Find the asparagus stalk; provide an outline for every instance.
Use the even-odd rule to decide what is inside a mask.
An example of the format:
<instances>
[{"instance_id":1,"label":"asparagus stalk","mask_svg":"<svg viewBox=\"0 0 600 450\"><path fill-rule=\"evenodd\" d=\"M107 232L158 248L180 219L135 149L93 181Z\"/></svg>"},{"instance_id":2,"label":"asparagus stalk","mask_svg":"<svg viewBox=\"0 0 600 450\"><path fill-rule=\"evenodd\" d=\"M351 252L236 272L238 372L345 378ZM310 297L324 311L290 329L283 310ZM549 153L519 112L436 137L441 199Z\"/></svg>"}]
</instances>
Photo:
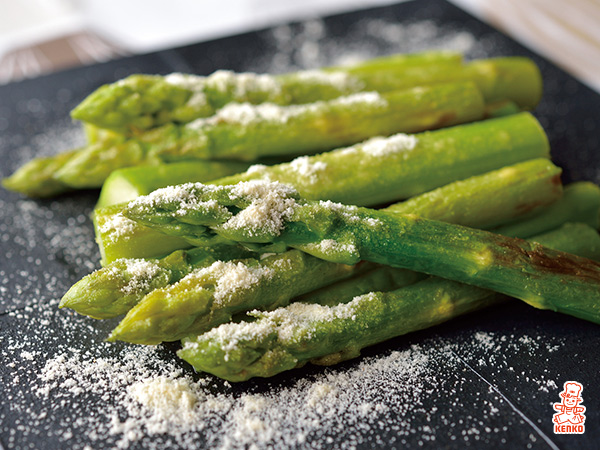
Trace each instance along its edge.
<instances>
[{"instance_id":1,"label":"asparagus stalk","mask_svg":"<svg viewBox=\"0 0 600 450\"><path fill-rule=\"evenodd\" d=\"M301 157L289 163L272 166L253 166L245 173L212 181L216 184L234 184L241 181L258 180L273 180L294 186L305 198L328 200L360 205L374 205L411 197L455 181L530 159L549 157L549 145L544 132L535 118L528 113L522 113L514 116L495 119L410 136L398 135L386 139L376 138L354 146L310 157ZM165 246L158 252L137 238L159 239L156 233L123 219L121 205L106 209L99 209L94 212L96 223L107 224L95 229L104 264L119 258L156 257L167 253ZM181 240L175 240L169 251L187 247ZM108 193L112 188L108 184L105 189ZM489 184L492 190L500 187ZM510 178L500 178L506 182Z\"/></svg>"},{"instance_id":2,"label":"asparagus stalk","mask_svg":"<svg viewBox=\"0 0 600 450\"><path fill-rule=\"evenodd\" d=\"M334 306L339 303L345 303L351 301L355 296L374 291L385 292L402 287L423 279L425 275L401 269L397 269L387 266L376 266L375 268L346 280L340 281L299 297L294 301L309 303L315 303L326 306ZM566 222L556 229L535 235L531 240L547 247L591 259L600 260L600 236L595 229L584 223ZM419 277L410 282L403 282L409 277L408 273Z\"/></svg>"},{"instance_id":3,"label":"asparagus stalk","mask_svg":"<svg viewBox=\"0 0 600 450\"><path fill-rule=\"evenodd\" d=\"M387 207L384 211L402 214L412 214L451 223L479 228L488 229L507 222L511 222L530 212L536 212L546 206L555 204L562 196L561 170L548 160L538 158L499 169L482 175L474 176L464 180L451 183L434 190ZM531 227L536 231L542 227ZM529 236L521 233L517 237ZM595 210L600 211L600 203ZM476 221L472 215L477 215ZM563 219L572 216L566 215Z\"/></svg>"},{"instance_id":4,"label":"asparagus stalk","mask_svg":"<svg viewBox=\"0 0 600 450\"><path fill-rule=\"evenodd\" d=\"M396 55L370 60L354 66L325 68L320 70L303 71L281 75L260 75L252 73L237 73L221 70L207 77L175 73L167 76L145 75L134 75L112 84L102 86L86 98L72 113L73 118L121 132L156 127L169 122L186 123L199 118L211 116L219 109L231 102L248 102L256 104L266 102L284 105L308 103L320 100L327 100L365 90L393 90L434 83L472 79L484 78L489 82L480 84L484 89L489 87L496 78L512 79L520 75L529 88L529 93L541 90L541 78L532 62L523 58L500 58L487 61L493 64L478 77L466 73L461 54L445 52L431 52L417 55ZM512 85L510 92L520 89Z\"/></svg>"},{"instance_id":5,"label":"asparagus stalk","mask_svg":"<svg viewBox=\"0 0 600 450\"><path fill-rule=\"evenodd\" d=\"M541 95L541 77L537 68L529 59L515 57L484 60L463 64L460 55L444 53L430 53L422 55L397 55L364 62L356 66L304 71L281 75L259 75L251 73L236 74L229 71L219 71L207 77L179 74L165 76L133 75L116 83L103 86L89 96L72 113L73 118L120 131L144 130L169 123L187 123L196 119L213 115L219 109L231 102L247 102L255 104L269 102L281 105L304 104L368 90L383 92L444 82L475 81L487 103L507 99L527 110L536 105Z\"/></svg>"},{"instance_id":6,"label":"asparagus stalk","mask_svg":"<svg viewBox=\"0 0 600 450\"><path fill-rule=\"evenodd\" d=\"M275 183L247 182L232 186L205 186L196 184L185 190L185 203L181 201L183 191L156 190L153 194L133 200L124 212L127 217L158 229L194 237L215 233L225 238L251 245L282 244L303 250L320 258L337 263L356 264L360 259L444 277L518 298L536 307L562 312L591 321L600 322L600 264L587 259L551 250L539 245L482 231L410 215L402 215L333 203L303 200L292 188Z\"/></svg>"},{"instance_id":7,"label":"asparagus stalk","mask_svg":"<svg viewBox=\"0 0 600 450\"><path fill-rule=\"evenodd\" d=\"M183 347L177 354L200 371L208 372L231 381L244 381L252 377L267 377L309 363L329 365L358 356L363 348L410 332L430 327L458 316L490 305L498 301L498 297L490 291L436 277L429 278L390 292L370 292L365 290L354 296L356 289L348 296L349 291L337 290L333 286L313 300L312 304L297 302L270 312L254 311L250 313L257 321L224 324L201 335L184 339ZM587 256L600 258L600 237L594 229L582 224L572 224L534 239L547 246L573 253L584 250ZM597 250L588 252L590 243ZM319 304L324 298L330 306ZM304 299L311 300L310 294Z\"/></svg>"},{"instance_id":8,"label":"asparagus stalk","mask_svg":"<svg viewBox=\"0 0 600 450\"><path fill-rule=\"evenodd\" d=\"M88 316L99 319L107 319L123 314L137 304L144 295L154 290L173 284L194 270L209 266L219 260L230 260L244 258L250 258L257 255L239 246L223 245L209 248L176 251L162 259L120 259L114 262L109 266L98 270L85 277L70 288L60 301L59 308L68 307Z\"/></svg>"},{"instance_id":9,"label":"asparagus stalk","mask_svg":"<svg viewBox=\"0 0 600 450\"><path fill-rule=\"evenodd\" d=\"M548 160L535 159L467 179L463 181L455 182L387 208L388 212L411 213L448 222L481 228L487 228L511 221L530 210L560 201L561 191L559 176L560 170ZM167 235L135 222L123 216L124 205L115 205L94 212L97 236L104 264L123 258L153 257L161 256L177 249L192 247L192 243L179 236L179 228L175 229L173 235ZM334 192L322 185L321 191L312 187L315 197L331 195L335 198ZM364 175L356 178L356 183L366 187L362 195L370 195L367 180ZM340 188L347 186L346 178L337 174L330 179L340 180ZM558 226L571 217L567 214L552 220ZM547 227L542 223L529 226L534 230L546 231ZM525 238L533 233L523 233L516 236ZM383 184L378 192L388 192ZM346 195L347 191L340 190L338 196ZM600 210L600 205L596 205L595 214ZM355 167L351 160L350 167Z\"/></svg>"},{"instance_id":10,"label":"asparagus stalk","mask_svg":"<svg viewBox=\"0 0 600 450\"><path fill-rule=\"evenodd\" d=\"M352 275L360 267L329 263L296 250L292 250L283 253L266 257L260 260L250 259L225 262L218 261L209 266L192 271L175 284L154 290L145 296L141 302L134 306L110 335L109 340L123 340L134 343L154 345L161 342L178 340L191 333L203 332L218 324L230 321L234 314L258 307L265 309L272 309L289 304L290 299Z\"/></svg>"},{"instance_id":11,"label":"asparagus stalk","mask_svg":"<svg viewBox=\"0 0 600 450\"><path fill-rule=\"evenodd\" d=\"M115 129L120 132L133 129L149 129L169 122L186 123L199 118L210 116L229 102L250 102L256 104L266 102L287 105L330 99L357 92L363 88L360 77L383 72L397 74L409 69L414 73L427 66L458 67L462 64L462 56L456 53L442 52L432 52L416 55L397 55L367 61L357 66L332 68L319 71L304 71L283 75L260 75L252 73L236 73L220 70L207 77L175 73L167 76L145 75L134 75L114 83L102 86L90 95L72 111L72 118L109 129Z\"/></svg>"},{"instance_id":12,"label":"asparagus stalk","mask_svg":"<svg viewBox=\"0 0 600 450\"><path fill-rule=\"evenodd\" d=\"M512 222L496 228L494 232L508 236L519 237L528 237L538 233L556 228L568 221L585 223L595 229L600 228L600 187L590 182L576 182L565 187L563 198L545 208L530 213L517 222Z\"/></svg>"},{"instance_id":13,"label":"asparagus stalk","mask_svg":"<svg viewBox=\"0 0 600 450\"><path fill-rule=\"evenodd\" d=\"M52 197L69 191L71 188L63 183L53 178L54 173L81 150L77 149L53 156L36 158L28 162L21 167L11 176L2 180L2 185L7 189L25 194L32 197Z\"/></svg>"},{"instance_id":14,"label":"asparagus stalk","mask_svg":"<svg viewBox=\"0 0 600 450\"><path fill-rule=\"evenodd\" d=\"M392 67L399 73L412 68L418 68L430 66L457 66L463 63L463 56L460 52L445 50L431 50L417 53L399 53L380 56L364 60L358 63L352 64L338 65L325 67L320 70L329 71L338 71L343 70L353 74L360 73L379 73L384 69Z\"/></svg>"},{"instance_id":15,"label":"asparagus stalk","mask_svg":"<svg viewBox=\"0 0 600 450\"><path fill-rule=\"evenodd\" d=\"M140 155L141 147L133 141L127 139L123 136L107 131L88 126L85 133L89 136L89 142L87 146L48 157L33 159L18 169L9 177L2 180L3 185L8 189L19 192L31 197L51 197L75 189L72 185L57 179L55 175L61 171L64 167L85 154L98 154L112 155L119 154L121 148L129 148L129 152L123 156L123 163L133 161ZM81 175L84 176L97 177L98 172L103 170L103 167L95 168L91 160L89 173Z\"/></svg>"},{"instance_id":16,"label":"asparagus stalk","mask_svg":"<svg viewBox=\"0 0 600 450\"><path fill-rule=\"evenodd\" d=\"M332 100L291 106L232 104L218 111L216 115L180 126L170 124L144 133L115 147L115 152L106 152L95 146L80 152L55 173L55 178L68 185L77 188L99 187L112 170L135 165L146 165L194 159L227 159L252 161L262 157L314 153L357 142L374 135L388 135L399 132L414 132L472 121L484 117L484 104L480 93L473 83L452 83L386 93L364 92Z\"/></svg>"},{"instance_id":17,"label":"asparagus stalk","mask_svg":"<svg viewBox=\"0 0 600 450\"><path fill-rule=\"evenodd\" d=\"M398 205L392 205L387 211L405 211L414 206L417 215L479 227L511 218L533 202L550 202L560 196L560 185L555 185L554 180L560 172L550 161L543 159L530 161L479 176L463 182L456 182ZM80 313L96 317L110 317L125 313L150 290L139 289L131 293L130 282L131 276L127 266L137 267L146 265L146 259L120 259L85 277L71 288L60 304L69 307ZM170 272L168 277L155 277L151 288L164 287L173 283L184 276L192 270L202 266L187 264L187 271L183 270L178 263L185 252L178 251L174 253L176 264L175 270ZM379 286L390 284L398 270L385 268L363 277L365 283L374 283ZM148 264L156 264L167 269L170 263L169 259L159 262L152 260ZM113 302L123 294L123 290L128 291L127 302ZM228 257L219 250L221 260L236 259L232 256ZM206 247L189 251L195 253L212 250ZM88 296L91 289L101 292ZM495 202L495 196L502 198L500 203Z\"/></svg>"},{"instance_id":18,"label":"asparagus stalk","mask_svg":"<svg viewBox=\"0 0 600 450\"><path fill-rule=\"evenodd\" d=\"M6 188L29 196L42 198L55 196L74 189L53 177L65 164L85 151L85 147L61 153L53 156L36 158L23 165L11 176L2 180L2 184ZM111 153L116 146L121 145L125 138L108 130L102 130L90 124L83 126L88 143L88 148L99 148Z\"/></svg>"},{"instance_id":19,"label":"asparagus stalk","mask_svg":"<svg viewBox=\"0 0 600 450\"><path fill-rule=\"evenodd\" d=\"M530 159L549 157L549 145L544 131L537 120L528 112L516 115L493 119L410 135L399 134L386 138L376 137L350 147L331 151L319 155L299 157L294 161L273 166L253 166L245 173L217 180L211 183L223 185L253 180L265 180L276 181L293 186L304 197L311 199L323 199L358 205L373 205L412 197L452 182Z\"/></svg>"},{"instance_id":20,"label":"asparagus stalk","mask_svg":"<svg viewBox=\"0 0 600 450\"><path fill-rule=\"evenodd\" d=\"M154 190L162 187L189 182L204 182L245 171L248 167L247 164L235 162L203 161L188 161L178 163L164 164L156 166L129 167L112 172L104 183L96 207L100 208L128 201L142 195L148 194Z\"/></svg>"},{"instance_id":21,"label":"asparagus stalk","mask_svg":"<svg viewBox=\"0 0 600 450\"><path fill-rule=\"evenodd\" d=\"M148 227L141 226L122 215L123 205L117 204L95 210L92 217L96 236L96 241L99 247L102 265L106 266L120 259L139 258L160 258L177 250L192 248L192 244L180 237L163 235Z\"/></svg>"}]
</instances>

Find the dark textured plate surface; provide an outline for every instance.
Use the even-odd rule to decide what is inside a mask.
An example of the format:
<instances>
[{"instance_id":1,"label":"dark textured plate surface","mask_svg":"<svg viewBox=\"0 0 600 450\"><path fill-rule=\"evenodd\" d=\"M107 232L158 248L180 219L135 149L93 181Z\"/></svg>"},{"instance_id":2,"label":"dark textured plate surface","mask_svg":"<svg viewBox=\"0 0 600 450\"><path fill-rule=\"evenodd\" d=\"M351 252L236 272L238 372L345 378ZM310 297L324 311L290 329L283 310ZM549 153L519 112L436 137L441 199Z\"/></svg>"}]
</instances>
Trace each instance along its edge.
<instances>
[{"instance_id":1,"label":"dark textured plate surface","mask_svg":"<svg viewBox=\"0 0 600 450\"><path fill-rule=\"evenodd\" d=\"M409 446L499 448L598 448L600 437L600 327L576 319L533 309L515 301L368 349L365 355L380 358L395 350L420 349L431 357L443 355L423 378L414 408L391 410L366 427L350 422L344 432L332 429L329 442L323 429L288 444L292 447L352 447L364 448ZM57 152L83 143L82 132L68 119L68 111L97 86L136 72L165 73L176 71L206 74L218 69L279 71L330 64L353 58L442 47L463 50L469 58L503 55L527 55L540 65L545 82L545 95L535 113L549 134L554 161L564 169L563 181L584 180L600 181L600 157L597 151L600 126L600 96L560 70L479 21L443 1L421 0L238 36L74 70L0 87L0 176L7 176L30 157ZM93 358L118 357L125 346L101 343L111 324L96 322L56 310L56 301L72 283L99 265L89 216L98 192L79 193L45 201L33 201L0 189L0 355L0 445L9 448L113 448L119 441L119 434L97 436L76 419L98 414L103 405L119 400L92 392L75 403L69 396L68 386L55 386L48 396L41 395L39 375L48 361L67 348ZM581 381L587 418L585 435L553 435L551 418L563 383L568 380ZM321 374L322 368L308 367L267 381L259 380L231 387L213 380L212 388L238 395L248 392L268 394ZM129 441L132 448L178 448L177 442L157 435ZM352 361L326 373L356 372L361 361ZM380 389L391 398L407 388L390 382ZM159 348L158 355L166 361L174 359L171 347ZM196 440L196 446L223 445L208 438ZM206 435L219 435L218 425L207 424ZM186 364L177 363L185 373L193 373Z\"/></svg>"}]
</instances>

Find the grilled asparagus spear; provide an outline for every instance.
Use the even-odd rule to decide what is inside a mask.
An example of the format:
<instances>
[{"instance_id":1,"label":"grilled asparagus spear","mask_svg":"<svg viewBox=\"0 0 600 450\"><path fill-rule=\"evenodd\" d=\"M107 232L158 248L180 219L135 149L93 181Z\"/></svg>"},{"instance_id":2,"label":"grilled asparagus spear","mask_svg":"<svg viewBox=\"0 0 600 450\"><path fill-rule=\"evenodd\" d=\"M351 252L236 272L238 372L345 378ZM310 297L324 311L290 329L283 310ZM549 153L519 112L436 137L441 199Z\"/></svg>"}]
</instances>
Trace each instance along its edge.
<instances>
[{"instance_id":1,"label":"grilled asparagus spear","mask_svg":"<svg viewBox=\"0 0 600 450\"><path fill-rule=\"evenodd\" d=\"M104 183L96 207L98 208L132 200L138 196L148 194L154 190L162 187L189 182L204 182L242 172L248 168L247 164L238 162L200 161L187 161L179 163L165 164L155 166L130 167L112 172Z\"/></svg>"},{"instance_id":2,"label":"grilled asparagus spear","mask_svg":"<svg viewBox=\"0 0 600 450\"><path fill-rule=\"evenodd\" d=\"M541 79L538 68L529 59L516 57L486 59L463 64L460 55L451 53L427 53L419 55L397 55L372 60L350 67L338 67L276 75L264 75L218 71L208 77L180 74L164 76L148 75L134 75L112 84L103 86L86 98L72 113L73 118L102 127L124 132L148 129L168 123L185 123L215 114L219 109L232 102L257 104L267 102L283 105L304 104L370 90L381 92L446 82L475 81L488 104L505 99L524 109L529 109L536 105L541 95Z\"/></svg>"},{"instance_id":3,"label":"grilled asparagus spear","mask_svg":"<svg viewBox=\"0 0 600 450\"><path fill-rule=\"evenodd\" d=\"M250 322L224 324L201 335L184 339L183 347L177 354L198 370L208 372L231 381L243 381L253 377L269 377L286 370L302 366L308 362L329 365L358 356L363 348L406 333L430 327L465 313L488 306L498 301L498 296L487 290L435 277L429 278L390 292L374 292L339 289L333 286L313 299L310 294L303 299L313 303L294 303L270 312L254 311L250 314L257 320ZM583 250L588 257L600 258L600 237L595 230L584 224L570 224L558 230L533 238L546 246L573 253ZM324 301L332 306L319 304Z\"/></svg>"},{"instance_id":4,"label":"grilled asparagus spear","mask_svg":"<svg viewBox=\"0 0 600 450\"><path fill-rule=\"evenodd\" d=\"M567 221L585 223L595 229L600 228L600 188L592 182L575 182L565 187L563 197L558 201L546 207L529 213L517 221L497 227L493 231L507 236L520 237L528 237L541 232L556 229Z\"/></svg>"},{"instance_id":5,"label":"grilled asparagus spear","mask_svg":"<svg viewBox=\"0 0 600 450\"><path fill-rule=\"evenodd\" d=\"M439 276L516 297L538 308L555 310L600 323L600 264L587 259L545 248L540 245L479 230L418 217L343 205L338 203L303 200L293 188L276 183L246 182L231 186L209 186L197 184L176 191L160 190L131 202L124 213L129 218L163 231L191 239L215 233L222 237L257 247L276 244L297 248L328 261L351 264L364 260Z\"/></svg>"},{"instance_id":6,"label":"grilled asparagus spear","mask_svg":"<svg viewBox=\"0 0 600 450\"><path fill-rule=\"evenodd\" d=\"M354 146L310 157L301 157L289 163L272 166L251 167L246 173L215 180L215 184L234 184L241 181L258 180L278 181L293 186L306 198L318 200L330 200L359 205L374 205L415 196L449 183L533 158L549 157L549 145L544 132L535 118L528 113L522 114L408 136L402 134L386 138L375 138ZM120 258L157 257L187 246L182 240L172 237L160 240L155 232L124 219L121 205L95 210L96 235L105 264ZM498 177L499 182L511 183L511 176ZM161 242L161 248L145 245L150 241ZM497 187L490 184L487 192L490 196ZM531 172L532 180L541 180ZM106 186L104 192L110 192L110 186ZM487 203L484 196L480 204Z\"/></svg>"},{"instance_id":7,"label":"grilled asparagus spear","mask_svg":"<svg viewBox=\"0 0 600 450\"><path fill-rule=\"evenodd\" d=\"M469 82L437 85L385 93L365 92L304 105L282 106L266 103L256 105L231 103L211 117L199 119L184 125L169 124L140 134L114 146L110 153L95 145L80 151L62 166L54 175L57 180L75 188L99 187L111 172L119 168L137 165L154 165L167 162L214 159L253 161L266 156L290 156L329 150L336 147L355 143L375 135L388 135L400 132L417 132L481 119L485 111L481 94L474 84Z\"/></svg>"},{"instance_id":8,"label":"grilled asparagus spear","mask_svg":"<svg viewBox=\"0 0 600 450\"><path fill-rule=\"evenodd\" d=\"M448 185L405 202L389 207L388 211L402 212L414 209L417 215L477 227L483 227L502 222L524 211L534 203L548 203L559 197L561 192L560 185L554 181L561 171L546 159L537 159ZM120 259L85 277L71 288L63 298L61 305L69 307L80 313L96 317L112 317L126 312L153 289L170 285L194 269L205 266L196 264L179 265L182 258L188 258L186 252L178 251L165 260L153 261L139 259ZM158 272L155 266L167 270L173 257L175 261L175 269L168 272L168 276L155 276L152 283L133 283L140 289L132 290L130 266L135 268L146 267L153 272ZM227 260L237 258L222 252L219 246L215 249L190 249L190 255L196 255L211 251L218 259ZM364 282L376 282L381 285L394 276L383 269L381 274L373 273L372 278L366 277ZM318 276L329 277L330 282L337 281L325 271ZM125 290L127 300L119 300ZM159 235L157 239L173 238ZM215 262L210 258L209 263Z\"/></svg>"}]
</instances>

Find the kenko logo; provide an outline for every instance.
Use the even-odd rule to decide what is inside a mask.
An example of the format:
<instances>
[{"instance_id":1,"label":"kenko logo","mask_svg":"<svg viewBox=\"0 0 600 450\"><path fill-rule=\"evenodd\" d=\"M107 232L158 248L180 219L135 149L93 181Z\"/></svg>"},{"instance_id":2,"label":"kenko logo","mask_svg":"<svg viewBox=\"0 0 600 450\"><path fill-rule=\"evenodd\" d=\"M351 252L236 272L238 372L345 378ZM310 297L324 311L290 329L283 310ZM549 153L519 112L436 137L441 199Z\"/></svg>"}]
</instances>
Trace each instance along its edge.
<instances>
[{"instance_id":1,"label":"kenko logo","mask_svg":"<svg viewBox=\"0 0 600 450\"><path fill-rule=\"evenodd\" d=\"M585 431L585 406L578 406L583 400L581 394L583 387L580 383L573 381L567 381L564 385L564 390L559 394L562 399L561 403L555 403L553 406L557 413L553 415L554 434L583 434Z\"/></svg>"}]
</instances>

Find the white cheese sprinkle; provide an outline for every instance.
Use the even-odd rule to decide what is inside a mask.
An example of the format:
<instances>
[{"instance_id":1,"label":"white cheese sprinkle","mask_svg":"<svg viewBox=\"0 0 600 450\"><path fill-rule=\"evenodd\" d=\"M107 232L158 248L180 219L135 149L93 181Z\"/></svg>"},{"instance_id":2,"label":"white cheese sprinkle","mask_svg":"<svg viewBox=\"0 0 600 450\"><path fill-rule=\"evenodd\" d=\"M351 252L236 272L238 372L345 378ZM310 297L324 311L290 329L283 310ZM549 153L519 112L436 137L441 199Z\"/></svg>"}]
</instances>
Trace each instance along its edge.
<instances>
[{"instance_id":1,"label":"white cheese sprinkle","mask_svg":"<svg viewBox=\"0 0 600 450\"><path fill-rule=\"evenodd\" d=\"M290 116L290 111L281 106L271 103L263 103L258 105L254 105L249 103L229 103L221 109L212 117L204 119L207 123L214 124L224 122L242 125L243 126L262 121L282 123L286 123Z\"/></svg>"},{"instance_id":2,"label":"white cheese sprinkle","mask_svg":"<svg viewBox=\"0 0 600 450\"><path fill-rule=\"evenodd\" d=\"M281 91L281 84L274 76L266 74L258 74L250 72L236 73L232 71L224 70L218 70L206 78L206 85L223 93L232 91L236 98L245 98L249 93L262 92L268 93L271 95L278 95Z\"/></svg>"},{"instance_id":3,"label":"white cheese sprinkle","mask_svg":"<svg viewBox=\"0 0 600 450\"><path fill-rule=\"evenodd\" d=\"M387 138L379 137L371 138L362 145L362 151L366 154L375 157L381 157L396 153L413 150L416 146L418 142L418 138L413 135L402 134L397 134Z\"/></svg>"},{"instance_id":4,"label":"white cheese sprinkle","mask_svg":"<svg viewBox=\"0 0 600 450\"><path fill-rule=\"evenodd\" d=\"M359 107L364 106L368 106L387 107L388 103L379 93L374 91L372 92L362 92L353 94L346 96L339 97L331 101L331 103L336 105L353 106Z\"/></svg>"},{"instance_id":5,"label":"white cheese sprinkle","mask_svg":"<svg viewBox=\"0 0 600 450\"><path fill-rule=\"evenodd\" d=\"M302 156L293 160L289 163L289 167L294 171L301 175L301 176L306 177L303 181L314 184L318 182L319 178L319 174L328 168L326 163L321 161L314 161L314 158L307 156Z\"/></svg>"},{"instance_id":6,"label":"white cheese sprinkle","mask_svg":"<svg viewBox=\"0 0 600 450\"><path fill-rule=\"evenodd\" d=\"M211 273L217 281L214 294L215 303L220 304L226 302L233 295L237 294L254 286L261 282L261 280L272 278L274 271L264 266L251 267L241 262L227 262L217 261L206 269L200 269Z\"/></svg>"},{"instance_id":7,"label":"white cheese sprinkle","mask_svg":"<svg viewBox=\"0 0 600 450\"><path fill-rule=\"evenodd\" d=\"M110 240L124 239L125 240L129 239L138 226L136 222L127 218L121 213L117 213L107 218L99 227L100 230L104 237Z\"/></svg>"},{"instance_id":8,"label":"white cheese sprinkle","mask_svg":"<svg viewBox=\"0 0 600 450\"><path fill-rule=\"evenodd\" d=\"M353 244L344 244L332 239L324 239L317 244L318 249L325 255L342 254L357 254L358 252L356 246Z\"/></svg>"},{"instance_id":9,"label":"white cheese sprinkle","mask_svg":"<svg viewBox=\"0 0 600 450\"><path fill-rule=\"evenodd\" d=\"M126 274L129 278L126 284L120 288L124 294L129 295L148 290L154 277L156 277L161 270L160 266L156 262L139 258L141 259L120 259L126 266Z\"/></svg>"},{"instance_id":10,"label":"white cheese sprinkle","mask_svg":"<svg viewBox=\"0 0 600 450\"><path fill-rule=\"evenodd\" d=\"M339 71L307 70L301 71L295 75L298 80L324 85L329 85L341 90L361 90L364 86L364 84L356 78L345 72Z\"/></svg>"},{"instance_id":11,"label":"white cheese sprinkle","mask_svg":"<svg viewBox=\"0 0 600 450\"><path fill-rule=\"evenodd\" d=\"M143 211L149 211L155 208L162 208L168 205L176 205L175 214L183 216L190 212L199 210L212 211L220 216L229 216L230 214L226 207L220 205L214 199L204 201L200 199L203 194L213 192L224 188L211 185L205 185L201 183L186 183L179 185L166 187L158 189L147 195L139 197L129 202L129 207L134 208L139 208Z\"/></svg>"},{"instance_id":12,"label":"white cheese sprinkle","mask_svg":"<svg viewBox=\"0 0 600 450\"><path fill-rule=\"evenodd\" d=\"M239 183L232 188L231 199L242 197L250 199L251 203L230 219L223 225L223 229L243 230L250 236L265 233L276 236L280 234L286 223L293 215L297 205L294 197L298 196L296 190L284 184L277 182L270 183L262 180L251 180L253 181Z\"/></svg>"},{"instance_id":13,"label":"white cheese sprinkle","mask_svg":"<svg viewBox=\"0 0 600 450\"><path fill-rule=\"evenodd\" d=\"M206 78L194 75L178 73L171 73L164 78L167 83L190 90L192 93L186 104L191 107L198 108L208 105L208 100L204 91L206 83Z\"/></svg>"}]
</instances>

